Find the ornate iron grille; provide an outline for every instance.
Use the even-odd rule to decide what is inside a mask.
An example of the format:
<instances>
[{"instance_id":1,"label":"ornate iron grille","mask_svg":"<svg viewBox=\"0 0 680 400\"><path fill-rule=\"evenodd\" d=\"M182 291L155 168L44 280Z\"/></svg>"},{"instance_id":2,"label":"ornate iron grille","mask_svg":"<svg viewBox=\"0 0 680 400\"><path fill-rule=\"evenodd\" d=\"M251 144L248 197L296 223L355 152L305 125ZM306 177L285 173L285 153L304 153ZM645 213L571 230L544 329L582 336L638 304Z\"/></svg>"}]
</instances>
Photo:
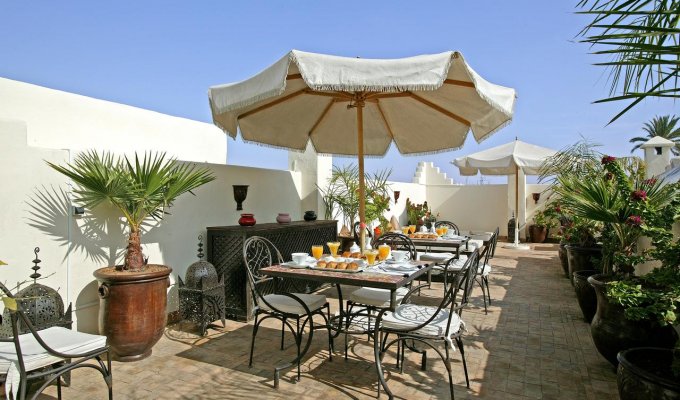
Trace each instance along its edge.
<instances>
[{"instance_id":1,"label":"ornate iron grille","mask_svg":"<svg viewBox=\"0 0 680 400\"><path fill-rule=\"evenodd\" d=\"M247 286L247 280L243 256L243 244L246 238L252 236L262 236L270 240L280 251L285 261L290 260L292 252L311 252L311 246L337 240L337 221L320 221L297 221L286 224L259 224L251 227L231 226L207 228L208 236L207 247L208 261L214 265L218 273L223 276L225 293L226 311L228 317L241 320L252 318L253 301L250 291ZM295 291L310 292L319 288L321 284L308 281L288 279L281 281L278 288L282 291ZM273 293L273 285L263 285L258 288L264 294Z\"/></svg>"}]
</instances>

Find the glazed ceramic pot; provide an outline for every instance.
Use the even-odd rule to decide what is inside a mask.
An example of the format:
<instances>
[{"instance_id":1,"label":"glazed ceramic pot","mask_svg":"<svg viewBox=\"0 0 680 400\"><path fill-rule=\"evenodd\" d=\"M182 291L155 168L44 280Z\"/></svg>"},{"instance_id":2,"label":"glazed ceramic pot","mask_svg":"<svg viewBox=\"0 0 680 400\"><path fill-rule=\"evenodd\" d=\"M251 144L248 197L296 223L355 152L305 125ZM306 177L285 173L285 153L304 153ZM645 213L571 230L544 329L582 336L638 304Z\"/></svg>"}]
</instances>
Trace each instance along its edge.
<instances>
[{"instance_id":1,"label":"glazed ceramic pot","mask_svg":"<svg viewBox=\"0 0 680 400\"><path fill-rule=\"evenodd\" d=\"M284 224L289 223L291 222L291 218L289 214L287 213L279 213L277 217L276 216L276 221L280 224Z\"/></svg>"},{"instance_id":2,"label":"glazed ceramic pot","mask_svg":"<svg viewBox=\"0 0 680 400\"><path fill-rule=\"evenodd\" d=\"M561 243L558 252L559 258L565 277L569 278L568 255L567 257L566 243Z\"/></svg>"},{"instance_id":3,"label":"glazed ceramic pot","mask_svg":"<svg viewBox=\"0 0 680 400\"><path fill-rule=\"evenodd\" d=\"M583 315L585 322L590 323L595 315L597 306L597 299L595 289L588 282L588 277L601 273L599 270L582 270L573 272L573 283L578 303Z\"/></svg>"},{"instance_id":4,"label":"glazed ceramic pot","mask_svg":"<svg viewBox=\"0 0 680 400\"><path fill-rule=\"evenodd\" d=\"M252 226L256 224L256 221L254 217L254 214L248 213L243 213L238 221L239 225L244 226Z\"/></svg>"},{"instance_id":5,"label":"glazed ceramic pot","mask_svg":"<svg viewBox=\"0 0 680 400\"><path fill-rule=\"evenodd\" d=\"M569 272L568 276L573 286L573 273L577 271L586 270L595 270L599 269L600 261L602 258L602 247L582 247L575 245L566 245Z\"/></svg>"},{"instance_id":6,"label":"glazed ceramic pot","mask_svg":"<svg viewBox=\"0 0 680 400\"><path fill-rule=\"evenodd\" d=\"M619 364L617 374L617 380L620 400L663 400L680 399L680 380L673 371L674 360L680 360L680 350L649 347L627 349L619 353L618 357Z\"/></svg>"},{"instance_id":7,"label":"glazed ceramic pot","mask_svg":"<svg viewBox=\"0 0 680 400\"><path fill-rule=\"evenodd\" d=\"M304 218L304 220L309 222L314 221L317 219L317 215L315 211L311 210L307 211L306 210L303 218Z\"/></svg>"}]
</instances>

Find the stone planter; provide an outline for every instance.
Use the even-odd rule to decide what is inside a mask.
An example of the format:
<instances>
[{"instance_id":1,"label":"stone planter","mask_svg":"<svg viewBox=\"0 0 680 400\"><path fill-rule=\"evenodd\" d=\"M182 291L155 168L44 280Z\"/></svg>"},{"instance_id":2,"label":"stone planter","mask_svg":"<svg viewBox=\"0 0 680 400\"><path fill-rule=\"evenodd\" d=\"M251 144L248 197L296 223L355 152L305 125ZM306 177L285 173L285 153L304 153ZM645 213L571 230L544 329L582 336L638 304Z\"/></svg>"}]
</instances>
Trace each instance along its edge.
<instances>
[{"instance_id":1,"label":"stone planter","mask_svg":"<svg viewBox=\"0 0 680 400\"><path fill-rule=\"evenodd\" d=\"M630 349L620 352L617 357L619 362L617 373L617 379L619 395L621 400L663 400L680 399L680 378L673 373L672 364L675 358L676 362L680 361L680 350L647 347Z\"/></svg>"},{"instance_id":2,"label":"stone planter","mask_svg":"<svg viewBox=\"0 0 680 400\"><path fill-rule=\"evenodd\" d=\"M568 276L573 285L572 277L574 272L584 270L596 270L600 268L599 261L602 257L602 249L599 247L582 247L575 245L566 245L568 264Z\"/></svg>"},{"instance_id":3,"label":"stone planter","mask_svg":"<svg viewBox=\"0 0 680 400\"><path fill-rule=\"evenodd\" d=\"M100 285L98 289L100 299L99 320L99 328L100 334L107 336L107 341L116 360L123 361L135 361L143 359L151 355L152 348L162 336L167 322L167 289L169 285L168 277L172 269L162 265L148 265L147 270L140 272L116 271L114 267L100 268L93 273L98 280Z\"/></svg>"},{"instance_id":4,"label":"stone planter","mask_svg":"<svg viewBox=\"0 0 680 400\"><path fill-rule=\"evenodd\" d=\"M548 229L544 226L534 225L530 225L528 230L529 230L530 241L534 243L544 243L547 238L548 233Z\"/></svg>"},{"instance_id":5,"label":"stone planter","mask_svg":"<svg viewBox=\"0 0 680 400\"><path fill-rule=\"evenodd\" d=\"M596 312L597 306L597 298L595 290L588 282L588 277L601 273L597 270L583 270L574 272L573 277L573 283L578 303L586 323L591 323L592 320Z\"/></svg>"},{"instance_id":6,"label":"stone planter","mask_svg":"<svg viewBox=\"0 0 680 400\"><path fill-rule=\"evenodd\" d=\"M621 351L636 347L646 347L653 346L665 348L672 348L678 339L678 335L673 327L669 326L663 327L650 320L636 321L628 320L624 314L624 309L619 305L610 302L606 296L606 282L613 280L611 276L599 274L588 277L588 282L595 288L597 299L597 311L591 322L591 333L594 343L601 355L616 367L618 363L617 354Z\"/></svg>"}]
</instances>

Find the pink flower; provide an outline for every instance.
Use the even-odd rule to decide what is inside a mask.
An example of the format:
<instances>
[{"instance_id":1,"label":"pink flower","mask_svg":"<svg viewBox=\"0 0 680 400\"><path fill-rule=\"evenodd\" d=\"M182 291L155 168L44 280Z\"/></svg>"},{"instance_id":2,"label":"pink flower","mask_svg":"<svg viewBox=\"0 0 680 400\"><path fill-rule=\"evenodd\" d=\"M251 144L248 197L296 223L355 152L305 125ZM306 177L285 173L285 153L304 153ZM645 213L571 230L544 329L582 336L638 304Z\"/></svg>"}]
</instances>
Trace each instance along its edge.
<instances>
[{"instance_id":1,"label":"pink flower","mask_svg":"<svg viewBox=\"0 0 680 400\"><path fill-rule=\"evenodd\" d=\"M561 213L561 208L559 205L555 207L555 210L557 213Z\"/></svg>"},{"instance_id":2,"label":"pink flower","mask_svg":"<svg viewBox=\"0 0 680 400\"><path fill-rule=\"evenodd\" d=\"M650 178L643 181L643 183L647 185L654 185L657 181L657 179L655 178Z\"/></svg>"},{"instance_id":3,"label":"pink flower","mask_svg":"<svg viewBox=\"0 0 680 400\"><path fill-rule=\"evenodd\" d=\"M641 226L643 222L640 216L635 215L631 215L627 220L626 223L633 226Z\"/></svg>"},{"instance_id":4,"label":"pink flower","mask_svg":"<svg viewBox=\"0 0 680 400\"><path fill-rule=\"evenodd\" d=\"M602 164L604 165L609 164L615 161L616 159L616 157L610 156L604 156L601 161Z\"/></svg>"},{"instance_id":5,"label":"pink flower","mask_svg":"<svg viewBox=\"0 0 680 400\"><path fill-rule=\"evenodd\" d=\"M632 199L638 201L645 201L647 198L647 192L643 190L637 190L632 192Z\"/></svg>"},{"instance_id":6,"label":"pink flower","mask_svg":"<svg viewBox=\"0 0 680 400\"><path fill-rule=\"evenodd\" d=\"M611 172L607 172L605 175L605 179L608 180L612 180L614 176Z\"/></svg>"}]
</instances>

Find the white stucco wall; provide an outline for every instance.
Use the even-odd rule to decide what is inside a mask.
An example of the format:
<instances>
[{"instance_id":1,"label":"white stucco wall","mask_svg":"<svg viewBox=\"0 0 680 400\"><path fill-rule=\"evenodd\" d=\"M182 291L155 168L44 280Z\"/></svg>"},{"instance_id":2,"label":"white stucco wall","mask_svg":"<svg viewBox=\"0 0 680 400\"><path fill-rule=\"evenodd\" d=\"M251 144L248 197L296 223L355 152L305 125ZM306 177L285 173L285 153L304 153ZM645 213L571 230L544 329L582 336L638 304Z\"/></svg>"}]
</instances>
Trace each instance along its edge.
<instances>
[{"instance_id":1,"label":"white stucco wall","mask_svg":"<svg viewBox=\"0 0 680 400\"><path fill-rule=\"evenodd\" d=\"M96 294L96 283L91 273L96 269L121 261L120 257L125 245L124 225L113 210L102 207L94 212L88 209L84 216L72 216L68 180L47 166L45 161L63 163L69 159L69 151L28 146L26 142L26 124L21 121L0 120L0 140L5 151L0 159L0 180L3 184L2 197L0 201L0 259L10 264L1 270L0 279L11 286L28 278L35 245L41 248L43 283L59 290L65 301L74 303L77 328L83 331L96 332L98 300ZM258 223L273 222L278 212L290 212L292 219L301 219L300 172L295 172L213 164L198 164L208 166L218 179L195 191L196 196L187 194L177 200L164 220L144 235L142 240L149 262L166 264L173 267L173 284L177 274L184 275L188 266L196 260L197 236L205 233L206 226L235 225L241 212L253 212ZM243 211L237 211L233 196L232 184L250 184ZM176 290L170 288L170 312L177 308Z\"/></svg>"},{"instance_id":2,"label":"white stucco wall","mask_svg":"<svg viewBox=\"0 0 680 400\"><path fill-rule=\"evenodd\" d=\"M74 152L87 149L108 150L113 152L130 154L150 150L163 151L181 160L226 164L227 152L226 136L220 129L211 124L171 116L152 111L47 88L22 82L0 78L0 118L25 121L27 128L27 143L31 146L55 149L68 149Z\"/></svg>"}]
</instances>

